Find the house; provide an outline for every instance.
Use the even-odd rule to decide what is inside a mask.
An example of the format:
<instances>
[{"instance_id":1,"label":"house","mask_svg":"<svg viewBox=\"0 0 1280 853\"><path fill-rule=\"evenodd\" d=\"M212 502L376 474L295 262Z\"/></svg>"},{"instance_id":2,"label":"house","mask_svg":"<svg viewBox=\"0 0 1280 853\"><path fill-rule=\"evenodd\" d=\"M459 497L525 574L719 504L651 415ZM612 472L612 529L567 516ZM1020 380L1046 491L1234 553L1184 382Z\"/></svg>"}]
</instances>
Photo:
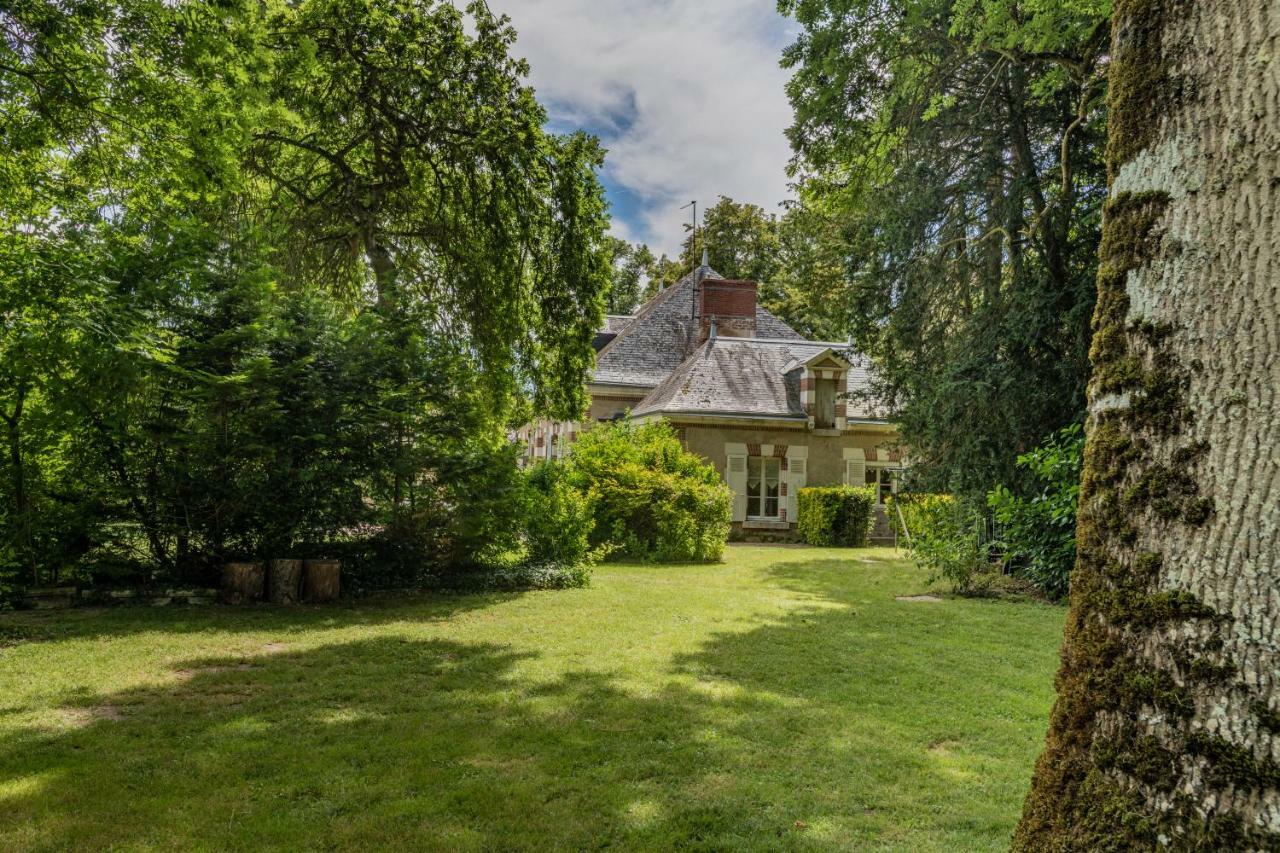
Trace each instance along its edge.
<instances>
[{"instance_id":1,"label":"house","mask_svg":"<svg viewBox=\"0 0 1280 853\"><path fill-rule=\"evenodd\" d=\"M807 340L758 303L756 282L726 280L705 264L658 294L631 316L610 315L596 337L597 363L589 382L591 423L629 416L638 423L663 418L675 426L685 447L711 461L734 492L733 521L735 537L785 536L795 529L797 490L806 486L843 484L876 485L879 506L875 538L892 537L883 512L883 498L896 488L896 473L903 465L895 428L855 393L868 387L868 363L844 343ZM543 421L524 426L516 435L525 442L527 459L556 458L565 452L585 424Z\"/></svg>"}]
</instances>

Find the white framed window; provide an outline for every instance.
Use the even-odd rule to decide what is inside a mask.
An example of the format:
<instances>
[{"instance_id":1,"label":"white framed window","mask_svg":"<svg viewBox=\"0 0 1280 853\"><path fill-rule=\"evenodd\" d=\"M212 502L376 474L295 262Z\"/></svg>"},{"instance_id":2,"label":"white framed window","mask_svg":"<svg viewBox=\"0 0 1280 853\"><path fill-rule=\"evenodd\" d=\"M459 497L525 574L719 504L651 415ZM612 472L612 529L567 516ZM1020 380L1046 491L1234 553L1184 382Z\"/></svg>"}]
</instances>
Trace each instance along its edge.
<instances>
[{"instance_id":1,"label":"white framed window","mask_svg":"<svg viewBox=\"0 0 1280 853\"><path fill-rule=\"evenodd\" d=\"M868 464L865 470L865 484L876 489L877 505L884 505L888 496L896 492L897 470L892 468L884 466L875 466Z\"/></svg>"},{"instance_id":2,"label":"white framed window","mask_svg":"<svg viewBox=\"0 0 1280 853\"><path fill-rule=\"evenodd\" d=\"M780 504L781 460L775 457L750 457L747 461L747 517L761 519L778 519Z\"/></svg>"}]
</instances>

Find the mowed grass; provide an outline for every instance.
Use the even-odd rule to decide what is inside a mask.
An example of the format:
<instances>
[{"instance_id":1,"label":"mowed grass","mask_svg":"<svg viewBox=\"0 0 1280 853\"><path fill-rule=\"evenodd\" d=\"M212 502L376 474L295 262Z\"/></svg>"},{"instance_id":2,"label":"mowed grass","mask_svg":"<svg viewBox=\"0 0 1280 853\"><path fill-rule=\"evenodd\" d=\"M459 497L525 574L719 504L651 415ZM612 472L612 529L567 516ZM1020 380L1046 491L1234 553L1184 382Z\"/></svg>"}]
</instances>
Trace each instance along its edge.
<instances>
[{"instance_id":1,"label":"mowed grass","mask_svg":"<svg viewBox=\"0 0 1280 853\"><path fill-rule=\"evenodd\" d=\"M894 596L925 591L925 577L894 551L732 546L721 566L601 566L588 590L376 600L319 608L128 608L0 617L46 638L0 650L0 849L437 849L860 849L964 851L1007 848L1047 721L1064 610L1040 604L971 600L900 602Z\"/></svg>"}]
</instances>

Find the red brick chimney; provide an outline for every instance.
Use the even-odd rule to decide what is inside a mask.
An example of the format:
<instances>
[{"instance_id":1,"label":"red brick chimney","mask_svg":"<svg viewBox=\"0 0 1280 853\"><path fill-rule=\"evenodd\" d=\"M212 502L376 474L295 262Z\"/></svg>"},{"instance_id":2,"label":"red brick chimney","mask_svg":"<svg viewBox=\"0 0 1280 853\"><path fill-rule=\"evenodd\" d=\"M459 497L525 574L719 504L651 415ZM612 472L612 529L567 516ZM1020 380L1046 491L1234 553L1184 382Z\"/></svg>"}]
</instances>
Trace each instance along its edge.
<instances>
[{"instance_id":1,"label":"red brick chimney","mask_svg":"<svg viewBox=\"0 0 1280 853\"><path fill-rule=\"evenodd\" d=\"M717 279L704 279L699 286L700 341L708 339L713 323L718 336L747 338L756 337L756 323L757 282L752 281Z\"/></svg>"}]
</instances>

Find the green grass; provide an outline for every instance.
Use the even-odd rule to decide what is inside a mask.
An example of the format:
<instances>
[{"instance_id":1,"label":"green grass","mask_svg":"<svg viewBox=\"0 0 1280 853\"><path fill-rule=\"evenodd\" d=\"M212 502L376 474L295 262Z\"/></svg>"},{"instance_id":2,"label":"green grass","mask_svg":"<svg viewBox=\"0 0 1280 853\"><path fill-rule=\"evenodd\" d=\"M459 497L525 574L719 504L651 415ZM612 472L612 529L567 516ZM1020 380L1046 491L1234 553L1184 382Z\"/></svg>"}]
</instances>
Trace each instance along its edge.
<instances>
[{"instance_id":1,"label":"green grass","mask_svg":"<svg viewBox=\"0 0 1280 853\"><path fill-rule=\"evenodd\" d=\"M381 600L314 609L140 608L7 616L0 620L0 638L31 630L46 638L0 650L0 849L589 849L873 849L961 851L1006 848L1045 730L1064 610L1046 605L975 600L895 601L926 586L919 571L887 549L846 551L781 547L732 547L723 566L603 566L585 590Z\"/></svg>"}]
</instances>

